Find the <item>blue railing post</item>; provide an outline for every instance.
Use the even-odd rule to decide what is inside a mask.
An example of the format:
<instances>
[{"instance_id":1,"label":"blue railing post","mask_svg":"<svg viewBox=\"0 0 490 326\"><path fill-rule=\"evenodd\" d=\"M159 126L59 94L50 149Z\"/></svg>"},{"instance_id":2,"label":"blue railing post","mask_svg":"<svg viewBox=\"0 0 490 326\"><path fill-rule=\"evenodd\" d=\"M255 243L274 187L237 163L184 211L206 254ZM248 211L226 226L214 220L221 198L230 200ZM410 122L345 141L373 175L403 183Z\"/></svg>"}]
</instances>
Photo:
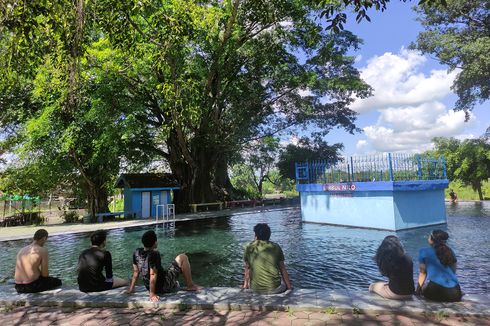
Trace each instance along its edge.
<instances>
[{"instance_id":1,"label":"blue railing post","mask_svg":"<svg viewBox=\"0 0 490 326\"><path fill-rule=\"evenodd\" d=\"M351 168L352 182L356 181L355 180L354 175L354 170L353 159L351 155L350 159L351 163Z\"/></svg>"},{"instance_id":2,"label":"blue railing post","mask_svg":"<svg viewBox=\"0 0 490 326\"><path fill-rule=\"evenodd\" d=\"M441 156L441 160L443 171L443 175L444 179L447 179L446 169L446 165L445 160L443 155Z\"/></svg>"},{"instance_id":3,"label":"blue railing post","mask_svg":"<svg viewBox=\"0 0 490 326\"><path fill-rule=\"evenodd\" d=\"M299 175L298 168L298 164L299 163L295 162L295 170L296 184L299 184Z\"/></svg>"},{"instance_id":4,"label":"blue railing post","mask_svg":"<svg viewBox=\"0 0 490 326\"><path fill-rule=\"evenodd\" d=\"M420 181L421 179L422 181L422 174L421 159L420 155L417 155L417 173Z\"/></svg>"},{"instance_id":5,"label":"blue railing post","mask_svg":"<svg viewBox=\"0 0 490 326\"><path fill-rule=\"evenodd\" d=\"M348 182L351 182L350 168L350 164L348 162L347 165L347 176Z\"/></svg>"},{"instance_id":6,"label":"blue railing post","mask_svg":"<svg viewBox=\"0 0 490 326\"><path fill-rule=\"evenodd\" d=\"M424 158L420 155L406 155L387 153L380 156L353 157L347 158L340 162L333 163L322 160L301 162L294 162L296 180L296 184L311 183L309 184L346 182L382 181L409 180L422 180L447 179L447 168L444 156L433 159Z\"/></svg>"},{"instance_id":7,"label":"blue railing post","mask_svg":"<svg viewBox=\"0 0 490 326\"><path fill-rule=\"evenodd\" d=\"M392 159L392 154L390 153L388 153L389 165L390 177L390 181L394 181L393 178L393 174Z\"/></svg>"}]
</instances>

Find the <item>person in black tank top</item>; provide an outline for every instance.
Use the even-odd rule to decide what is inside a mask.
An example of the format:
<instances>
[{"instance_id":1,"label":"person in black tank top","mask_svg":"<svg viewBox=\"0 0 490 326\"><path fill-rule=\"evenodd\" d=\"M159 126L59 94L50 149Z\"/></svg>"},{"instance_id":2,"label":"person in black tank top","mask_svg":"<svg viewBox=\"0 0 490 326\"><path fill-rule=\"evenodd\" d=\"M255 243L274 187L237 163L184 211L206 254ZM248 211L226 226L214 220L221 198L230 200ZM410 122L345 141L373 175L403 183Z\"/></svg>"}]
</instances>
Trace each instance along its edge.
<instances>
[{"instance_id":1,"label":"person in black tank top","mask_svg":"<svg viewBox=\"0 0 490 326\"><path fill-rule=\"evenodd\" d=\"M370 285L369 290L387 299L404 300L411 299L415 289L414 287L413 274L413 263L411 257L405 253L399 239L395 236L387 236L378 248L375 258L376 262L381 274L389 279L388 283L384 282L377 282Z\"/></svg>"}]
</instances>

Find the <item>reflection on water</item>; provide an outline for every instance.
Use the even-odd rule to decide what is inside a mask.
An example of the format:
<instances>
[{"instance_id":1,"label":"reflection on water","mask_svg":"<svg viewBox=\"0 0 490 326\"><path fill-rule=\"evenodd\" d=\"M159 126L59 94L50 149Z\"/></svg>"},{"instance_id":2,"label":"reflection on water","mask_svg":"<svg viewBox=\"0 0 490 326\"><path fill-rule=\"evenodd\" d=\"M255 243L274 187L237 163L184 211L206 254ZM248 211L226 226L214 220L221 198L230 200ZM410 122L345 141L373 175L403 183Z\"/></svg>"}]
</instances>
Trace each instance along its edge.
<instances>
[{"instance_id":1,"label":"reflection on water","mask_svg":"<svg viewBox=\"0 0 490 326\"><path fill-rule=\"evenodd\" d=\"M158 247L163 256L164 265L168 265L177 254L183 252L188 253L196 283L206 286L228 286L239 287L242 281L244 246L253 239L253 227L256 223L265 222L271 226L272 232L271 240L280 244L284 251L287 267L295 288L335 288L366 289L371 281L382 279L373 260L376 249L384 237L391 232L301 223L299 210L289 210L260 213L197 221L178 225L175 230L167 230L160 227L155 228L158 236ZM458 260L458 275L464 291L468 293L487 293L490 280L490 241L487 233L490 228L490 203L470 203L447 204L448 224L439 227L450 233L449 245L455 250ZM89 246L89 234L50 237L48 244L51 274L61 276L66 284L76 284L76 263L80 251ZM130 278L132 258L133 249L141 246L140 237L147 229L132 228L110 231L108 241L108 249L112 253L115 276ZM432 227L396 232L407 251L414 258L414 270L418 268L417 258L419 249L427 244L427 237ZM0 243L1 256L0 275L13 275L15 255L20 248L30 242L25 240Z\"/></svg>"}]
</instances>

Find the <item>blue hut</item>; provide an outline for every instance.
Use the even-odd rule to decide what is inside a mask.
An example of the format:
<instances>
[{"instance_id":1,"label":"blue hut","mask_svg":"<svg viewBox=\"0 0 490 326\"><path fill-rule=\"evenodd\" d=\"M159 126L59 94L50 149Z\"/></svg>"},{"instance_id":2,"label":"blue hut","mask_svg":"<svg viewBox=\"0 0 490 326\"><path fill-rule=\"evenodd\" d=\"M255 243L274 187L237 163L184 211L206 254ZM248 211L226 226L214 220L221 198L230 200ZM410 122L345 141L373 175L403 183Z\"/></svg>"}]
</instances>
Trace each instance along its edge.
<instances>
[{"instance_id":1,"label":"blue hut","mask_svg":"<svg viewBox=\"0 0 490 326\"><path fill-rule=\"evenodd\" d=\"M302 221L308 222L389 230L393 231L446 223L444 190L448 185L444 158L426 158L419 155L397 154L392 153L360 157L351 157L338 162L315 161L296 164L296 189L300 193Z\"/></svg>"},{"instance_id":2,"label":"blue hut","mask_svg":"<svg viewBox=\"0 0 490 326\"><path fill-rule=\"evenodd\" d=\"M172 174L156 173L141 173L139 174L122 174L116 182L115 187L124 189L124 211L126 215L132 214L137 218L149 218L157 216L157 209L157 205L161 210L161 205L172 204L172 192L181 188L175 179ZM161 211L158 215L161 216Z\"/></svg>"}]
</instances>

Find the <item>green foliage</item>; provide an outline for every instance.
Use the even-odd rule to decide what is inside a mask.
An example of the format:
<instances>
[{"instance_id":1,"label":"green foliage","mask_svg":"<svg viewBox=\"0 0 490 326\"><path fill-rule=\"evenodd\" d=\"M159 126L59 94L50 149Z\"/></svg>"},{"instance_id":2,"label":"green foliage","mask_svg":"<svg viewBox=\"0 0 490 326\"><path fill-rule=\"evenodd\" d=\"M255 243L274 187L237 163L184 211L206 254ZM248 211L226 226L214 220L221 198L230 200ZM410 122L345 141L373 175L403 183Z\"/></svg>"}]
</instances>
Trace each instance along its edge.
<instances>
[{"instance_id":1,"label":"green foliage","mask_svg":"<svg viewBox=\"0 0 490 326\"><path fill-rule=\"evenodd\" d=\"M67 112L65 106L69 87L63 76L64 67L54 60L56 53L46 57L44 64L38 68L32 82L31 101L42 103L37 112L20 123L17 133L10 139L15 138L11 149L19 155L16 164L8 168L4 175L2 184L6 189L43 195L61 184L83 189L90 206L97 211L106 211L107 192L120 168L121 157L144 159L149 156L134 146L134 136L145 132L145 128L133 116L138 113L138 103L128 96L126 91L128 86L119 74L121 54L110 48L107 40L102 38L87 47L87 51L80 64L79 106L76 111Z\"/></svg>"},{"instance_id":2,"label":"green foliage","mask_svg":"<svg viewBox=\"0 0 490 326\"><path fill-rule=\"evenodd\" d=\"M331 306L329 307L327 307L324 311L325 314L336 314L337 312L335 307Z\"/></svg>"},{"instance_id":3,"label":"green foliage","mask_svg":"<svg viewBox=\"0 0 490 326\"><path fill-rule=\"evenodd\" d=\"M14 152L19 158L19 173L26 178L32 174L34 182L21 187L34 188L39 194L63 181L83 188L92 213L107 209L107 194L119 169L141 168L156 155L166 162L183 186L176 201L199 202L214 200L229 181L227 174L228 163L233 162L244 144L282 132L293 132L299 128L318 127L324 135L336 125L352 132L356 130L354 123L356 114L348 108L354 97L365 98L372 91L361 79L349 51L358 47L360 40L347 31L334 34L324 30L314 13L318 6L308 1L182 1L178 0L126 2L113 0L39 2L10 0L0 9L0 55L2 79L0 83L0 133L8 135L0 147L0 152ZM313 95L301 96L306 88ZM304 53L300 60L294 53Z\"/></svg>"},{"instance_id":4,"label":"green foliage","mask_svg":"<svg viewBox=\"0 0 490 326\"><path fill-rule=\"evenodd\" d=\"M268 136L256 141L252 142L250 146L245 150L243 152L243 164L249 168L248 177L252 181L260 199L264 193L263 185L267 179L271 184L273 182L270 177L270 173L275 163L278 150L279 150L279 139L269 136Z\"/></svg>"},{"instance_id":5,"label":"green foliage","mask_svg":"<svg viewBox=\"0 0 490 326\"><path fill-rule=\"evenodd\" d=\"M301 138L297 144L299 145L289 144L280 154L277 166L282 177L294 180L296 179L295 170L295 163L316 160L323 160L334 163L340 159L340 152L343 148L343 144L337 143L329 146L328 143L320 139L316 139L313 141L307 138Z\"/></svg>"},{"instance_id":6,"label":"green foliage","mask_svg":"<svg viewBox=\"0 0 490 326\"><path fill-rule=\"evenodd\" d=\"M241 193L243 198L250 199L260 198L260 194L257 189L255 182L255 177L253 174L253 170L248 166L244 164L236 164L232 166L231 177L231 182L236 189Z\"/></svg>"},{"instance_id":7,"label":"green foliage","mask_svg":"<svg viewBox=\"0 0 490 326\"><path fill-rule=\"evenodd\" d=\"M97 2L101 7L101 24L114 45L125 52L129 77L134 75L132 93L144 93L148 99L147 125L157 127L163 155L184 186L182 193L192 197L192 202L211 201L216 188L223 187L225 178L219 179L226 171L227 163L233 161L243 145L251 141L275 134L279 131L315 125L326 132L338 124L350 131L355 130L353 123L356 114L347 108L352 96L366 97L371 90L360 80L358 72L352 67L353 58L346 56L348 49L357 47L359 40L348 32L335 35L322 31L320 24L310 14L312 9L307 2L289 1L257 2L253 1L233 2L170 1L163 5L157 1L146 1L130 6L119 2L106 0ZM310 89L314 95L303 98L299 92L304 89ZM305 52L306 62L300 61L294 52ZM333 101L323 104L319 99L326 96Z\"/></svg>"},{"instance_id":8,"label":"green foliage","mask_svg":"<svg viewBox=\"0 0 490 326\"><path fill-rule=\"evenodd\" d=\"M462 141L452 138L448 139L444 138L436 138L433 140L435 144L435 152L444 155L446 160L447 174L449 181L458 180L462 182L466 185L470 185L472 189L478 192L479 199L483 201L482 183L490 178L490 144L486 138L483 137L478 139L469 139Z\"/></svg>"},{"instance_id":9,"label":"green foliage","mask_svg":"<svg viewBox=\"0 0 490 326\"><path fill-rule=\"evenodd\" d=\"M74 223L78 222L80 217L76 211L64 211L62 215L62 220L63 218L64 223Z\"/></svg>"},{"instance_id":10,"label":"green foliage","mask_svg":"<svg viewBox=\"0 0 490 326\"><path fill-rule=\"evenodd\" d=\"M477 102L481 103L490 98L490 40L490 10L487 0L462 1L458 0L447 0L447 6L422 6L418 9L419 15L419 20L426 29L419 34L416 45L411 45L421 51L435 56L444 64L448 65L450 70L457 70L458 74L452 87L459 98L456 104L456 110L471 110Z\"/></svg>"},{"instance_id":11,"label":"green foliage","mask_svg":"<svg viewBox=\"0 0 490 326\"><path fill-rule=\"evenodd\" d=\"M109 206L111 212L123 211L124 209L124 200L123 196L122 198L115 197L115 205L111 202ZM113 199L114 201L114 196Z\"/></svg>"},{"instance_id":12,"label":"green foliage","mask_svg":"<svg viewBox=\"0 0 490 326\"><path fill-rule=\"evenodd\" d=\"M434 317L436 321L440 322L445 319L449 317L450 316L448 312L444 310L438 310L434 315Z\"/></svg>"},{"instance_id":13,"label":"green foliage","mask_svg":"<svg viewBox=\"0 0 490 326\"><path fill-rule=\"evenodd\" d=\"M449 193L451 188L457 195L459 201L472 200L480 200L479 195L477 191L473 190L471 186L467 186L462 182L457 180L450 182L448 187L445 191L445 197L450 200ZM482 194L484 199L489 200L490 198L490 180L482 181Z\"/></svg>"},{"instance_id":14,"label":"green foliage","mask_svg":"<svg viewBox=\"0 0 490 326\"><path fill-rule=\"evenodd\" d=\"M364 19L370 22L371 20L367 13L370 10L374 9L377 11L385 11L390 0L373 0L369 1L361 0L314 0L313 2L318 4L321 9L321 17L326 17L328 24L327 29L331 29L338 34L345 27L343 26L347 21L347 16L346 11L351 10L356 16L356 20L359 24ZM439 4L445 6L447 0L419 0L418 5L434 6ZM409 2L412 0L399 0L405 2Z\"/></svg>"}]
</instances>

